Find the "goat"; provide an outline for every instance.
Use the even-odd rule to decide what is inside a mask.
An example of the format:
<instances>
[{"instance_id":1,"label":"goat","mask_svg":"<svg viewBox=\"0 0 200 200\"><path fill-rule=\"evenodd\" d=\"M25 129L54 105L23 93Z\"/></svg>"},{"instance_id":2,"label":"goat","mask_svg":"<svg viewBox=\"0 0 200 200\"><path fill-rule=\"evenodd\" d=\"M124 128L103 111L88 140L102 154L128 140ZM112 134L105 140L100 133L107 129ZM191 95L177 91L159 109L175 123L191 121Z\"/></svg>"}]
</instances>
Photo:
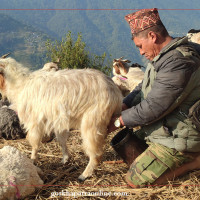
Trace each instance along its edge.
<instances>
[{"instance_id":1,"label":"goat","mask_svg":"<svg viewBox=\"0 0 200 200\"><path fill-rule=\"evenodd\" d=\"M31 72L25 67L11 58L0 59L0 91L12 104L13 110L17 111L19 119L27 131L27 138L32 148L31 159L36 160L39 146L41 139L45 133L48 134L54 132L62 149L63 157L63 163L67 162L69 155L66 143L70 129L80 129L83 142L83 147L86 153L89 157L89 162L83 173L79 176L79 180L84 180L91 175L99 163L103 152L103 146L107 131L107 127L112 116L119 116L121 112L122 98L121 91L114 83L111 78L107 76L98 70L92 69L83 69L61 70L54 72L48 72L40 70Z\"/></svg>"},{"instance_id":2,"label":"goat","mask_svg":"<svg viewBox=\"0 0 200 200\"><path fill-rule=\"evenodd\" d=\"M123 57L121 57L121 58L113 60L113 73L114 77L112 78L115 83L120 89L123 95L124 96L128 95L143 79L144 73L140 68L142 67L136 63L130 66L128 63L132 62L126 59L122 60Z\"/></svg>"}]
</instances>

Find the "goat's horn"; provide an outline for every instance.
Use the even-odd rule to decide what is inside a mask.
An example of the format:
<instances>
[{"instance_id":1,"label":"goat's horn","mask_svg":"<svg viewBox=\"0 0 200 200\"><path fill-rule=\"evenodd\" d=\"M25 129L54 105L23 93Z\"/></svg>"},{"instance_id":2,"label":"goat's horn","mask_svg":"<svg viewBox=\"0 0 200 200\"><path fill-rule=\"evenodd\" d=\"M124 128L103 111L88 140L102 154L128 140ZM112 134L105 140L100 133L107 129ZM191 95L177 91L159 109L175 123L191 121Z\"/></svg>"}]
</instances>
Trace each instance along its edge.
<instances>
[{"instance_id":1,"label":"goat's horn","mask_svg":"<svg viewBox=\"0 0 200 200\"><path fill-rule=\"evenodd\" d=\"M9 53L5 54L2 56L0 57L2 58L6 58L7 57L12 53Z\"/></svg>"},{"instance_id":2,"label":"goat's horn","mask_svg":"<svg viewBox=\"0 0 200 200\"><path fill-rule=\"evenodd\" d=\"M126 59L122 61L129 63L131 62L131 61L127 59Z\"/></svg>"}]
</instances>

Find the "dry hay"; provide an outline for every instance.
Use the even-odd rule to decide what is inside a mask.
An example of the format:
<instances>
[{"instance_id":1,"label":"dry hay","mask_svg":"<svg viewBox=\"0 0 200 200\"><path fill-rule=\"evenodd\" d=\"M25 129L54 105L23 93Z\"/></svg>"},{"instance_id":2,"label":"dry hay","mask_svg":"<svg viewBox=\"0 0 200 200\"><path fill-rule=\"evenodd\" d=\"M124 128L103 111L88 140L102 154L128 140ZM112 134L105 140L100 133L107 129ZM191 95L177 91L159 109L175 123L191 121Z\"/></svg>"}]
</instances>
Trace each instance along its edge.
<instances>
[{"instance_id":1,"label":"dry hay","mask_svg":"<svg viewBox=\"0 0 200 200\"><path fill-rule=\"evenodd\" d=\"M200 170L192 172L171 183L169 181L168 185L157 187L150 187L139 189L133 189L128 186L124 180L126 173L128 169L126 163L109 163L108 161L120 160L120 159L109 144L115 133L110 134L107 140L107 143L105 147L105 152L102 161L100 165L92 177L83 182L78 182L77 178L82 172L87 164L88 159L84 154L81 147L80 133L76 132L72 132L72 136L68 140L69 149L72 157L69 163L64 165L60 163L62 156L61 151L59 146L55 139L49 143L40 145L39 158L37 165L43 170L44 174L42 178L45 184L42 189L38 189L35 193L24 199L28 200L65 199L74 199L74 193L78 199L122 199L163 200L169 200L173 199L180 200L191 199L196 200L200 199ZM31 148L26 139L12 140L8 140L0 139L0 148L6 145L14 146L24 153L30 158ZM63 190L63 196L58 197L51 197L51 194L61 192L61 196ZM113 196L105 196L110 194ZM65 196L64 195L73 195L71 196Z\"/></svg>"}]
</instances>

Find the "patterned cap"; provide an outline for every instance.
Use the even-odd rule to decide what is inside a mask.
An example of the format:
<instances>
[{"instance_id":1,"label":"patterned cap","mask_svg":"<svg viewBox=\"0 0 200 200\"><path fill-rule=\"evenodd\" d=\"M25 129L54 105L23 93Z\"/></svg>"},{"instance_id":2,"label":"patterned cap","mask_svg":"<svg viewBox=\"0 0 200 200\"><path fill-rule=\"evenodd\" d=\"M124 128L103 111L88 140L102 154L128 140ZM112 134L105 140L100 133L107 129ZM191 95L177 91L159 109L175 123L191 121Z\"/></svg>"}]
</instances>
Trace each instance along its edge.
<instances>
[{"instance_id":1,"label":"patterned cap","mask_svg":"<svg viewBox=\"0 0 200 200\"><path fill-rule=\"evenodd\" d=\"M125 16L125 19L129 24L131 31L132 34L135 34L140 32L148 28L152 27L156 25L162 24L157 8L154 8L150 9L143 9L133 13L129 14Z\"/></svg>"}]
</instances>

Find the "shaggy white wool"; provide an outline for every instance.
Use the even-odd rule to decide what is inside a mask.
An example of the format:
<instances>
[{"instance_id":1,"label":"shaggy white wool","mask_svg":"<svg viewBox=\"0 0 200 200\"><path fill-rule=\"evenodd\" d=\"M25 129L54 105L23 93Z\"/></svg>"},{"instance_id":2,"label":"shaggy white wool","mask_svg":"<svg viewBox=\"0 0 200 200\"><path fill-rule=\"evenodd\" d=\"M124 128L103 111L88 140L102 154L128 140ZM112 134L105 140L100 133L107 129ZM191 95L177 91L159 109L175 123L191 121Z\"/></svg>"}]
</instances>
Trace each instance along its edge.
<instances>
[{"instance_id":1,"label":"shaggy white wool","mask_svg":"<svg viewBox=\"0 0 200 200\"><path fill-rule=\"evenodd\" d=\"M55 133L62 148L63 156L63 162L66 163L69 156L66 144L66 140L69 135L69 129L80 129L83 141L83 146L86 153L90 159L88 165L80 178L84 179L91 175L94 169L99 162L103 151L103 146L107 131L107 127L113 115L120 115L122 102L122 96L120 90L114 83L111 78L107 76L98 70L90 69L64 70L52 71L48 72L41 70L30 72L11 58L0 59L1 73L0 79L4 79L1 81L0 87L2 94L7 97L12 104L12 107L18 114L20 121L24 126L28 133L27 137L33 149L32 152L32 159L36 159L36 157L40 141L44 134Z\"/></svg>"}]
</instances>

